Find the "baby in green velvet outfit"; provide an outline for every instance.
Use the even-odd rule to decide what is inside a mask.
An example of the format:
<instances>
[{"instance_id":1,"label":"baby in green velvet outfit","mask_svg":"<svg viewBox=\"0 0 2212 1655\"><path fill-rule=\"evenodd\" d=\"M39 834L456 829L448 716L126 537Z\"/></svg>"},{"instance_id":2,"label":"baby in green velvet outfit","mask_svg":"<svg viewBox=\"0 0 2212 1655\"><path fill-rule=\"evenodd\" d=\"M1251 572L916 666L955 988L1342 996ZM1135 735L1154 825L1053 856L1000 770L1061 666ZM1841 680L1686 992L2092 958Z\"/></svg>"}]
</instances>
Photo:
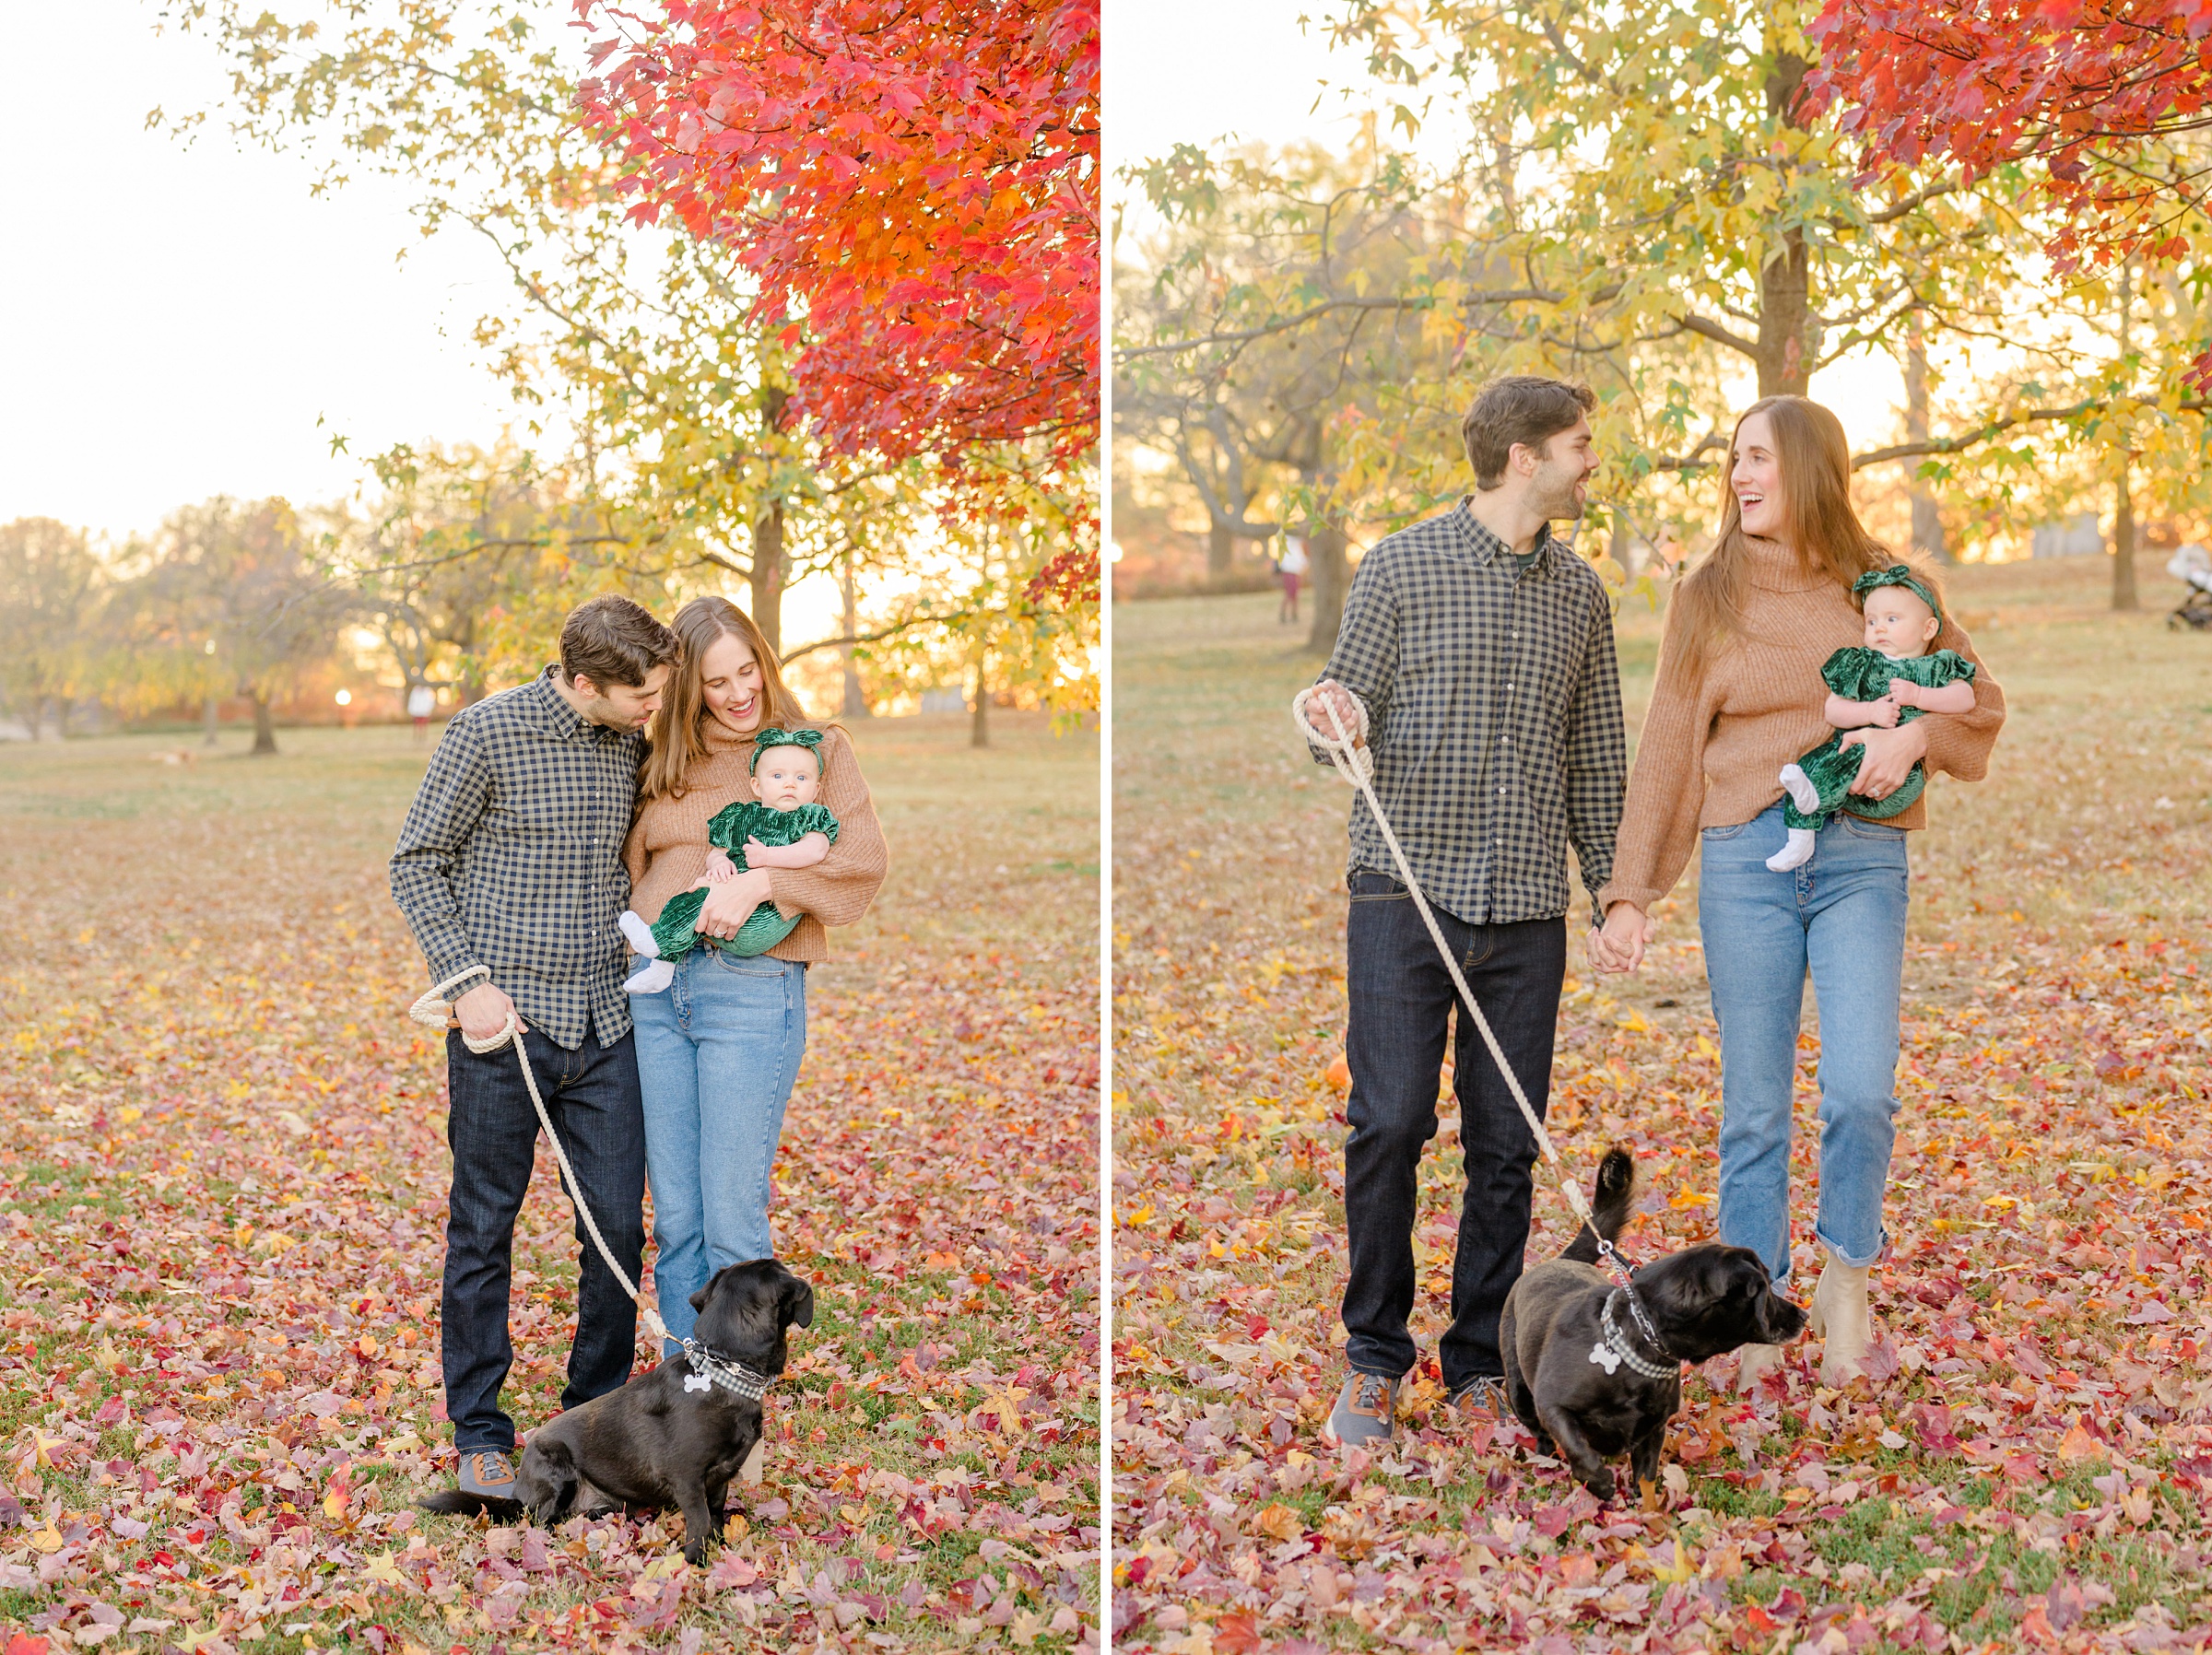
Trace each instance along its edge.
<instances>
[{"instance_id":1,"label":"baby in green velvet outfit","mask_svg":"<svg viewBox=\"0 0 2212 1655\"><path fill-rule=\"evenodd\" d=\"M712 851L705 874L695 886L670 898L657 921L649 926L635 911L625 911L618 923L625 938L646 961L622 986L631 994L662 992L674 979L674 960L701 942L696 924L711 887L753 867L806 868L826 858L840 830L834 814L816 801L821 781L820 731L770 728L759 732L748 768L754 800L735 802L719 812L707 826ZM732 937L715 942L725 952L744 957L762 954L790 934L799 919L783 917L773 901L762 901Z\"/></svg>"},{"instance_id":2,"label":"baby in green velvet outfit","mask_svg":"<svg viewBox=\"0 0 2212 1655\"><path fill-rule=\"evenodd\" d=\"M1846 804L1852 815L1878 819L1897 816L1921 796L1926 779L1917 761L1898 791L1880 801L1849 792L1866 754L1862 739L1845 734L1871 727L1892 728L1929 711L1957 713L1971 710L1975 701L1973 663L1949 649L1927 652L1942 626L1940 606L1932 588L1902 563L1862 575L1853 585L1865 616L1865 644L1835 651L1821 670L1830 693L1823 713L1835 731L1827 743L1781 769L1788 841L1765 865L1775 871L1792 870L1811 859L1817 834Z\"/></svg>"}]
</instances>

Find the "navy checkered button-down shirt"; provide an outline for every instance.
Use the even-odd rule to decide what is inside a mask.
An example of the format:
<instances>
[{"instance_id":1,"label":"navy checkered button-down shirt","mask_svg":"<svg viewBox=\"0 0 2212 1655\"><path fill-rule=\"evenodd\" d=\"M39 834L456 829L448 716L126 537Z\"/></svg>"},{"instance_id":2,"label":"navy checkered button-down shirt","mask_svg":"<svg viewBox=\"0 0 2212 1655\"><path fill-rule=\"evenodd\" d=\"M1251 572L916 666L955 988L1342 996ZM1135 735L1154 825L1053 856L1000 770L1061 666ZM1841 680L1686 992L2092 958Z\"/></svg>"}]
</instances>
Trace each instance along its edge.
<instances>
[{"instance_id":1,"label":"navy checkered button-down shirt","mask_svg":"<svg viewBox=\"0 0 2212 1655\"><path fill-rule=\"evenodd\" d=\"M1415 524L1380 542L1359 564L1326 673L1367 706L1377 795L1430 903L1471 924L1496 924L1557 917L1570 906L1565 849L1571 841L1585 887L1594 895L1609 875L1625 786L1627 754L1609 601L1597 572L1547 530L1526 571L1462 500L1449 514ZM1363 798L1353 795L1348 870L1398 874Z\"/></svg>"},{"instance_id":2,"label":"navy checkered button-down shirt","mask_svg":"<svg viewBox=\"0 0 2212 1655\"><path fill-rule=\"evenodd\" d=\"M621 986L628 953L616 925L630 890L620 851L630 825L643 738L587 722L560 697L548 668L535 680L463 710L449 722L405 822L390 866L392 889L438 983L476 964L486 967L528 1024L571 1051L594 1028L602 1045L620 1039L632 1025Z\"/></svg>"}]
</instances>

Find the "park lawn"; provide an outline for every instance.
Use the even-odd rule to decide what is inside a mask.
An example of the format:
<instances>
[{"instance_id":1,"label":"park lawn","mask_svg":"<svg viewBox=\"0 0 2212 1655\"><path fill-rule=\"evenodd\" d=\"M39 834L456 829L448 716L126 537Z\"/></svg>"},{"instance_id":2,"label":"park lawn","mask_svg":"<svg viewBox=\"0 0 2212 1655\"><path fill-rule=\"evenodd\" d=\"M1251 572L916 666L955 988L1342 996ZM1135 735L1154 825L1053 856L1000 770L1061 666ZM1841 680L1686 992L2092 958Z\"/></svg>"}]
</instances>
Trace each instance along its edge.
<instances>
[{"instance_id":1,"label":"park lawn","mask_svg":"<svg viewBox=\"0 0 2212 1655\"><path fill-rule=\"evenodd\" d=\"M0 994L0 1648L18 1630L60 1649L435 1649L1092 1645L1097 1614L1097 736L1002 715L990 751L969 750L964 719L889 720L855 730L894 857L877 906L812 976L810 1047L787 1121L774 1208L782 1257L817 1283L817 1318L769 1401L769 1469L700 1570L674 1550L682 1522L569 1521L552 1534L415 1514L409 1501L453 1476L435 1356L446 1157L441 1045L404 1017L424 972L388 893L383 863L427 756L404 729L284 731L277 757L199 753L196 736L131 736L0 750L7 946ZM518 1230L510 1409L526 1431L555 1409L573 1320L573 1220L545 1149Z\"/></svg>"},{"instance_id":2,"label":"park lawn","mask_svg":"<svg viewBox=\"0 0 2212 1655\"><path fill-rule=\"evenodd\" d=\"M1889 1215L1895 1254L1877 1274L1877 1386L1822 1391L1799 1345L1780 1392L1747 1400L1724 1390L1731 1361L1692 1377L1669 1443L1671 1509L1599 1508L1514 1427L1464 1435L1448 1424L1432 1355L1445 1322L1459 1182L1448 1071L1440 1140L1424 1163L1416 1335L1424 1349L1388 1453L1338 1457L1317 1433L1342 1377L1341 1070L1346 789L1308 762L1288 724L1288 699L1317 670L1265 596L1124 604L1115 608L1113 1625L1123 1651L1524 1647L1543 1650L2194 1648L2212 1629L2199 1567L2212 1493L2212 1328L2204 1263L2212 1133L2206 1119L2207 857L2212 851L2212 638L2167 631L2163 578L2146 580L2147 615L2104 612L2102 560L1960 570L1952 596L2013 710L1987 782L1935 782L1931 829L1915 837L1902 1097ZM1628 1242L1641 1256L1712 1235L1718 1054L1697 943L1694 871L1660 911L1662 940L1646 971L1625 983L1570 970L1551 1114L1571 1176L1586 1180L1607 1141L1636 1150L1650 1190ZM1648 699L1659 628L1647 611L1619 626L1630 731ZM1809 1241L1816 1036L1808 1015L1799 1090L1798 1242ZM1556 1254L1572 1232L1568 1210L1540 1169L1531 1257Z\"/></svg>"}]
</instances>

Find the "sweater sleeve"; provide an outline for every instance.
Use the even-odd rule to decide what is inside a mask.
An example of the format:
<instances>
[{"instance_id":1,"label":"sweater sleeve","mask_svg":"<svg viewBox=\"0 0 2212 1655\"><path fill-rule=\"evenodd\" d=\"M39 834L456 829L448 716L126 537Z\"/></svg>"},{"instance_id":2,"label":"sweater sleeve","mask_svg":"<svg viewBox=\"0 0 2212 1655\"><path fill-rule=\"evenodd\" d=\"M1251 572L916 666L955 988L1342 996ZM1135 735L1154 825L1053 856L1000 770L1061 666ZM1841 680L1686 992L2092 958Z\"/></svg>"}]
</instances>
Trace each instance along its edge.
<instances>
[{"instance_id":1,"label":"sweater sleeve","mask_svg":"<svg viewBox=\"0 0 2212 1655\"><path fill-rule=\"evenodd\" d=\"M831 730L824 744L824 774L821 803L836 819L839 828L830 854L809 869L769 869L772 899L785 918L809 913L827 927L853 924L867 911L888 869L888 848L854 751L841 731Z\"/></svg>"},{"instance_id":2,"label":"sweater sleeve","mask_svg":"<svg viewBox=\"0 0 2212 1655\"><path fill-rule=\"evenodd\" d=\"M1971 665L1976 704L1971 711L1958 714L1926 713L1918 722L1926 732L1927 746L1924 765L1926 771L1946 773L1962 781L1978 781L1986 776L1990 755L2006 713L2004 692L1978 657L1965 633L1947 618L1936 642L1939 650L1954 651Z\"/></svg>"},{"instance_id":3,"label":"sweater sleeve","mask_svg":"<svg viewBox=\"0 0 2212 1655\"><path fill-rule=\"evenodd\" d=\"M1704 747L1713 711L1708 700L1711 674L1693 681L1683 668L1675 631L1671 626L1663 640L1652 699L1641 730L1629 783L1611 876L1595 898L1600 914L1615 901L1627 901L1647 911L1678 881L1695 848L1706 786Z\"/></svg>"}]
</instances>

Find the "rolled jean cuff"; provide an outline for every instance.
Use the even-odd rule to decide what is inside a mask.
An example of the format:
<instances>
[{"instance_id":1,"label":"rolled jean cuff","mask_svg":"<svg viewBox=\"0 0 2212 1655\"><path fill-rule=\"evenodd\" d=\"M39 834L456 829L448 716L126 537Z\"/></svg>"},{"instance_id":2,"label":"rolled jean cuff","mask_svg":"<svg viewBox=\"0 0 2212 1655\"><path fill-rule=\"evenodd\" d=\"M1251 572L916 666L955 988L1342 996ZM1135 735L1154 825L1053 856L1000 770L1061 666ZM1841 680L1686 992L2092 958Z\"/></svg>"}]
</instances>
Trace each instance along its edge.
<instances>
[{"instance_id":1,"label":"rolled jean cuff","mask_svg":"<svg viewBox=\"0 0 2212 1655\"><path fill-rule=\"evenodd\" d=\"M1886 1230L1881 1235L1873 1251L1862 1257L1854 1257L1816 1228L1815 1238L1836 1262L1849 1268L1867 1268L1880 1261L1889 1250L1890 1239Z\"/></svg>"}]
</instances>

